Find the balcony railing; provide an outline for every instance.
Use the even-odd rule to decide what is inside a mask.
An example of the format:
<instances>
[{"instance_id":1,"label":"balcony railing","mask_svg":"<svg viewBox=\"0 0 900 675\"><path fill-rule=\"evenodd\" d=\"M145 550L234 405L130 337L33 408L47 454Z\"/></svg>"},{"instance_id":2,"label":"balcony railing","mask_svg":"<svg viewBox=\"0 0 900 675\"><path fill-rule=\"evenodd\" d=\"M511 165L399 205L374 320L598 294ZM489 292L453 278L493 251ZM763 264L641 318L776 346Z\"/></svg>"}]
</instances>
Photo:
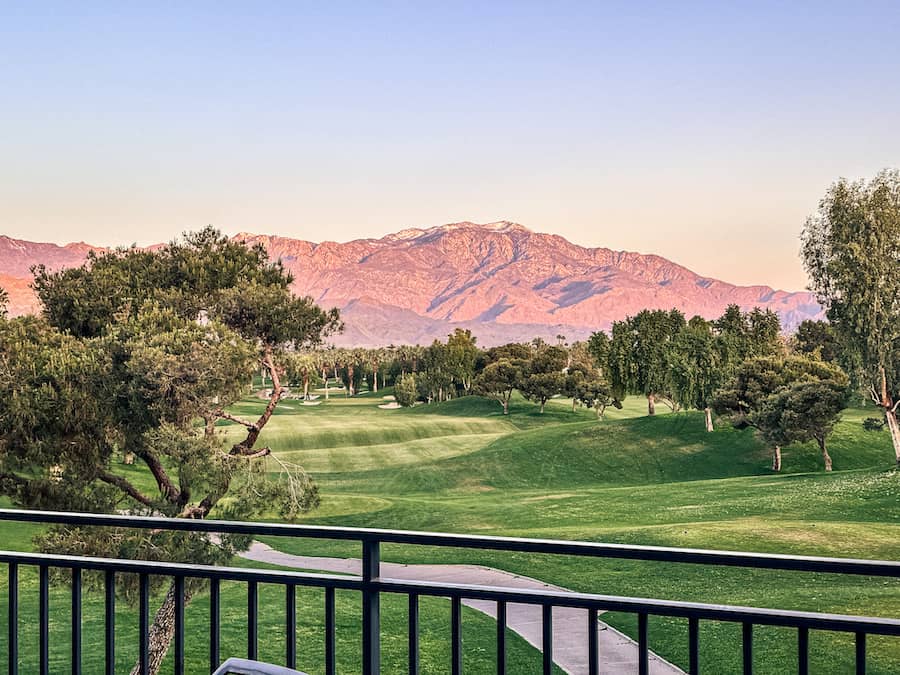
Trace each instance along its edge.
<instances>
[{"instance_id":1,"label":"balcony railing","mask_svg":"<svg viewBox=\"0 0 900 675\"><path fill-rule=\"evenodd\" d=\"M361 545L362 574L353 576L29 553L0 552L0 561L8 567L8 673L18 672L18 576L20 566L37 567L39 579L39 662L42 675L49 674L49 569L71 569L71 672L79 674L82 661L82 571L98 571L105 574L105 668L110 675L115 672L115 579L119 573L139 576L139 661L146 673L149 655L150 575L173 578L175 594L174 672L183 674L185 661L184 580L191 578L209 580L210 598L209 670L220 664L220 582L239 581L247 584L247 658L255 659L258 653L258 584L276 584L285 588L286 667L296 667L296 588L313 587L324 589L325 632L323 636L326 674L335 675L335 590L349 590L362 594L362 668L366 675L380 673L380 594L401 594L408 598L409 673L419 673L419 598L448 597L451 603L450 648L452 675L463 673L462 600L487 600L497 604L496 672L506 674L506 606L512 602L542 607L542 667L545 674L553 672L553 607L587 609L589 672L594 675L601 669L597 635L598 613L609 610L636 614L638 626L638 668L641 675L649 673L648 617L680 617L688 620L689 673L699 673L700 621L730 622L742 625L742 661L745 674L753 671L753 626L783 626L797 631L797 672L809 673L809 630L841 631L855 636L855 665L857 674L866 670L866 639L868 635L900 636L900 620L895 619L592 594L553 589L541 590L391 579L379 576L381 544L392 544L709 565L776 570L900 578L900 562L863 560L564 541L336 527L11 510L0 510L0 520L80 526L100 526L351 541Z\"/></svg>"}]
</instances>

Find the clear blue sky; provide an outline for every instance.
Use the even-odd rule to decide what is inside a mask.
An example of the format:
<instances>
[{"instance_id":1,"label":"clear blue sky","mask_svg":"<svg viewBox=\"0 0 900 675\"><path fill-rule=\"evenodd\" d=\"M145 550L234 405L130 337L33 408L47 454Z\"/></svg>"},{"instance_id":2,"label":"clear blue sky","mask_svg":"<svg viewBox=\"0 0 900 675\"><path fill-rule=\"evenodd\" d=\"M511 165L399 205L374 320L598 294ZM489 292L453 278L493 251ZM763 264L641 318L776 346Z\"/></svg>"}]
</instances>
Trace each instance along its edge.
<instances>
[{"instance_id":1,"label":"clear blue sky","mask_svg":"<svg viewBox=\"0 0 900 675\"><path fill-rule=\"evenodd\" d=\"M704 273L739 282L761 282L794 289L806 282L797 258L799 229L828 185L838 176L861 177L900 162L900 3L524 3L275 3L20 3L0 3L0 233L34 240L150 243L211 222L227 232L247 230L322 240L342 240L461 220L512 220L586 244L660 253Z\"/></svg>"}]
</instances>

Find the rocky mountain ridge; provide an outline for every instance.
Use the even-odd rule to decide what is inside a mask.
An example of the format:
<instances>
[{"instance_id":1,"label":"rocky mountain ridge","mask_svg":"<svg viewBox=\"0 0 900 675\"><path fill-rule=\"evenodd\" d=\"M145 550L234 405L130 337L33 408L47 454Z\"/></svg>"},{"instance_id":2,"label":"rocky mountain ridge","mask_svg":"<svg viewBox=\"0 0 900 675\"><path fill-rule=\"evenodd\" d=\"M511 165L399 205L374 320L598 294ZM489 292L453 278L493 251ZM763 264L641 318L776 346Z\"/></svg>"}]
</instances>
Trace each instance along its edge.
<instances>
[{"instance_id":1,"label":"rocky mountain ridge","mask_svg":"<svg viewBox=\"0 0 900 675\"><path fill-rule=\"evenodd\" d=\"M280 236L240 233L233 238L249 245L260 244L294 274L294 291L311 296L322 305L342 308L348 330L335 342L365 345L429 341L459 326L469 328L486 344L539 336L552 338L559 334L576 340L644 308L678 308L687 315L718 316L729 302L747 309L757 305L777 311L788 330L806 318L818 318L823 314L812 293L775 290L767 286L739 286L699 275L661 256L579 246L557 235L537 233L515 223L503 221L489 224L455 223L426 229L410 228L376 239L317 243ZM35 307L34 298L21 290L32 264L43 263L54 269L80 264L92 247L82 243L61 245L25 242L0 235L0 284L11 291L11 312L20 313Z\"/></svg>"}]
</instances>

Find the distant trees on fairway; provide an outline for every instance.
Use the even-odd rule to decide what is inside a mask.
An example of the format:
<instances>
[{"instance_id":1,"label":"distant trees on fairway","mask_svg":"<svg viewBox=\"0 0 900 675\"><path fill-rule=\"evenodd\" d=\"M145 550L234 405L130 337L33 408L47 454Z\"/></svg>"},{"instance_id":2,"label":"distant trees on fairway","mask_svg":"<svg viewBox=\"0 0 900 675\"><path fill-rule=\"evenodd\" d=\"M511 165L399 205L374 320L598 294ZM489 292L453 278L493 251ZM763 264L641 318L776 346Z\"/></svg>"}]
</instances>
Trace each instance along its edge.
<instances>
[{"instance_id":1,"label":"distant trees on fairway","mask_svg":"<svg viewBox=\"0 0 900 675\"><path fill-rule=\"evenodd\" d=\"M745 314L737 305L730 305L719 319L708 321L696 315L688 322L679 310L643 310L634 316L612 323L611 337L602 332L594 333L588 342L588 348L602 372L608 372L611 390L619 400L630 394L647 397L649 416L656 413L656 403L662 402L673 410L686 408L704 411L706 430L713 431L711 402L717 389L734 373L738 365L749 357L774 354L783 351L778 317L773 312L756 308Z\"/></svg>"}]
</instances>

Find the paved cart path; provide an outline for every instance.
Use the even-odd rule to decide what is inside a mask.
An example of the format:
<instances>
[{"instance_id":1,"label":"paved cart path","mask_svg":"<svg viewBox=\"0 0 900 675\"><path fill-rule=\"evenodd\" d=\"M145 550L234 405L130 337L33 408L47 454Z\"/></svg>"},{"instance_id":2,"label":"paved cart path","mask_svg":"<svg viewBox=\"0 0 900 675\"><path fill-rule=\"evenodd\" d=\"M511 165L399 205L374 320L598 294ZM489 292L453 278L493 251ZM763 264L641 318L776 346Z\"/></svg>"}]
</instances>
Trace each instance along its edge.
<instances>
[{"instance_id":1,"label":"paved cart path","mask_svg":"<svg viewBox=\"0 0 900 675\"><path fill-rule=\"evenodd\" d=\"M458 565L436 564L405 564L381 562L381 577L393 579L507 587L513 588L566 590L537 580L488 567L463 564ZM553 657L556 664L566 672L574 675L585 675L589 672L587 610L557 607L553 611ZM353 559L294 555L279 551L257 540L240 556L250 560L300 569L361 575L361 560ZM597 626L600 657L600 674L615 675L638 672L638 647L635 641L601 622ZM510 603L507 606L507 625L537 649L542 649L542 610L540 606ZM649 665L651 675L670 675L684 672L651 652ZM491 601L464 599L463 604L496 619L496 604Z\"/></svg>"}]
</instances>

